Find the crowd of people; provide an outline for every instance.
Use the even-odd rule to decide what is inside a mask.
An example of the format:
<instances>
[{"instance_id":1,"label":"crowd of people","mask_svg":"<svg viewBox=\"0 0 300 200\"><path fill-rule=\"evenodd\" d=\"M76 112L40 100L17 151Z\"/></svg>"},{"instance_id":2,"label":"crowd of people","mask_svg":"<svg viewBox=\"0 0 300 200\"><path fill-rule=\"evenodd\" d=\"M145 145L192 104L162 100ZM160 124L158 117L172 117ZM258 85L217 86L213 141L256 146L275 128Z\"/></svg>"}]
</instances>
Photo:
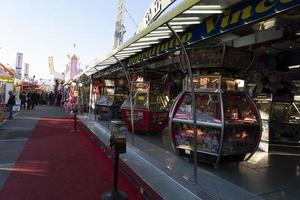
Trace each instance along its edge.
<instances>
[{"instance_id":1,"label":"crowd of people","mask_svg":"<svg viewBox=\"0 0 300 200\"><path fill-rule=\"evenodd\" d=\"M60 106L62 97L61 93L55 93L51 91L50 93L42 91L39 93L35 91L29 91L26 93L27 92L22 92L19 97L21 102L21 109L32 109L37 105L47 105L54 106L52 105Z\"/></svg>"}]
</instances>

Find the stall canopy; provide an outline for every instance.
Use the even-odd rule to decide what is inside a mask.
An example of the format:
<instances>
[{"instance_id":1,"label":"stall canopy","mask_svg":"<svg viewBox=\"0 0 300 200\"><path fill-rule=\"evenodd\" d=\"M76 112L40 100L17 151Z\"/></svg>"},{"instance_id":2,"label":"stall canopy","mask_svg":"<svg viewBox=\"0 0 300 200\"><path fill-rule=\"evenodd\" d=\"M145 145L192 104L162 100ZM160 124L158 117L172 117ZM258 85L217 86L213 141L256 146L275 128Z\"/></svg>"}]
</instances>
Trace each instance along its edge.
<instances>
[{"instance_id":1,"label":"stall canopy","mask_svg":"<svg viewBox=\"0 0 300 200\"><path fill-rule=\"evenodd\" d=\"M187 1L183 1L170 11L152 23L143 30L134 36L125 43L103 58L93 61L86 70L82 73L90 76L100 71L117 64L118 60L124 62L128 67L138 63L175 50L180 48L180 44L172 33L167 24L180 36L181 40L185 46L193 44L233 30L245 25L256 22L296 7L300 5L300 0L262 0L252 1L230 0L218 1L220 0L191 0ZM120 70L121 68L116 67L112 70Z\"/></svg>"},{"instance_id":2,"label":"stall canopy","mask_svg":"<svg viewBox=\"0 0 300 200\"><path fill-rule=\"evenodd\" d=\"M10 69L1 63L0 64L0 81L7 82L9 82L13 83L14 81L14 71L11 69Z\"/></svg>"}]
</instances>

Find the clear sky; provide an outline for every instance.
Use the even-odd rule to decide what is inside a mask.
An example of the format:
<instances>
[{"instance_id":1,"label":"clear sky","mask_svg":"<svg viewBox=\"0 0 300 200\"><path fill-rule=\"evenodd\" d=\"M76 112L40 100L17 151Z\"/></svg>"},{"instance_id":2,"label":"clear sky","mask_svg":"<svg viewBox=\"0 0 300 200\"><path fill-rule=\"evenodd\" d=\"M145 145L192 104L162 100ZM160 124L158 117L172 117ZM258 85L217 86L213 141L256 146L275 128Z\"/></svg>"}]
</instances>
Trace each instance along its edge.
<instances>
[{"instance_id":1,"label":"clear sky","mask_svg":"<svg viewBox=\"0 0 300 200\"><path fill-rule=\"evenodd\" d=\"M30 76L42 77L46 77L48 73L48 56L53 56L56 71L63 71L68 61L67 54L74 52L79 55L80 61L83 65L87 65L94 59L103 56L112 51L117 11L117 0L0 0L0 28L0 61L4 64L8 64L14 68L16 61L16 53L19 52L23 53L23 63L30 63ZM138 25L141 20L145 12L153 0L125 0L125 6ZM135 25L126 13L125 20L126 33L124 41L132 36L136 29ZM75 42L77 47L72 47Z\"/></svg>"}]
</instances>

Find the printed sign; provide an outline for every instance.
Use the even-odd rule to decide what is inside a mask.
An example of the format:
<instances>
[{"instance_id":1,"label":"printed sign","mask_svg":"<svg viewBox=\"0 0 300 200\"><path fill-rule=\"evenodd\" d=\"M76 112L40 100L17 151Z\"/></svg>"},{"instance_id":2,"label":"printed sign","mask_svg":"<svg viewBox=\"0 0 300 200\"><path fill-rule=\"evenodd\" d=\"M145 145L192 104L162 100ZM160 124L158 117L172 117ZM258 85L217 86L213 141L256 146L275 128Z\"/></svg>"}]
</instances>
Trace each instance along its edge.
<instances>
[{"instance_id":1,"label":"printed sign","mask_svg":"<svg viewBox=\"0 0 300 200\"><path fill-rule=\"evenodd\" d=\"M223 13L219 15L214 15L206 19L200 24L192 27L182 34L180 36L182 41L185 46L189 45L205 40L223 33L231 31L238 28L243 25L253 23L290 9L294 8L300 5L300 0L257 0L253 1L242 1L232 6ZM128 59L128 64L129 66L138 62L147 60L151 57L161 55L168 52L176 50L180 45L179 41L175 37L168 39L161 42L157 45L146 50Z\"/></svg>"},{"instance_id":2,"label":"printed sign","mask_svg":"<svg viewBox=\"0 0 300 200\"><path fill-rule=\"evenodd\" d=\"M15 76L17 79L21 79L22 73L23 56L23 53L19 53L18 51L16 58L16 67L15 65L16 72Z\"/></svg>"},{"instance_id":3,"label":"printed sign","mask_svg":"<svg viewBox=\"0 0 300 200\"><path fill-rule=\"evenodd\" d=\"M174 0L154 0L151 5L146 12L141 23L140 24L137 32L139 32L146 27L156 19L160 16L159 15L173 3L176 1Z\"/></svg>"}]
</instances>

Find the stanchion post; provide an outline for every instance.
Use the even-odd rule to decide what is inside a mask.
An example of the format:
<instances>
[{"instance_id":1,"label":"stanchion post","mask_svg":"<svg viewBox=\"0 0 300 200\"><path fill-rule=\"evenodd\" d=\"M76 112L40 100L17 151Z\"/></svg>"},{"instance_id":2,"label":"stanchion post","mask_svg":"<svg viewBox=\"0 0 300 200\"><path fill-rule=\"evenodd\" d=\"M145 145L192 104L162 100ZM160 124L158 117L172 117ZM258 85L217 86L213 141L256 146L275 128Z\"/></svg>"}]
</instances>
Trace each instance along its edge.
<instances>
[{"instance_id":1,"label":"stanchion post","mask_svg":"<svg viewBox=\"0 0 300 200\"><path fill-rule=\"evenodd\" d=\"M74 132L78 131L77 130L77 116L75 112L74 114Z\"/></svg>"},{"instance_id":2,"label":"stanchion post","mask_svg":"<svg viewBox=\"0 0 300 200\"><path fill-rule=\"evenodd\" d=\"M110 146L114 151L114 165L113 184L112 191L106 192L102 194L101 199L102 200L127 200L127 194L124 192L118 190L118 181L119 161L119 154L122 153L126 153L126 138L124 133L127 131L125 123L122 121L116 121L112 120L111 123L111 129Z\"/></svg>"}]
</instances>

